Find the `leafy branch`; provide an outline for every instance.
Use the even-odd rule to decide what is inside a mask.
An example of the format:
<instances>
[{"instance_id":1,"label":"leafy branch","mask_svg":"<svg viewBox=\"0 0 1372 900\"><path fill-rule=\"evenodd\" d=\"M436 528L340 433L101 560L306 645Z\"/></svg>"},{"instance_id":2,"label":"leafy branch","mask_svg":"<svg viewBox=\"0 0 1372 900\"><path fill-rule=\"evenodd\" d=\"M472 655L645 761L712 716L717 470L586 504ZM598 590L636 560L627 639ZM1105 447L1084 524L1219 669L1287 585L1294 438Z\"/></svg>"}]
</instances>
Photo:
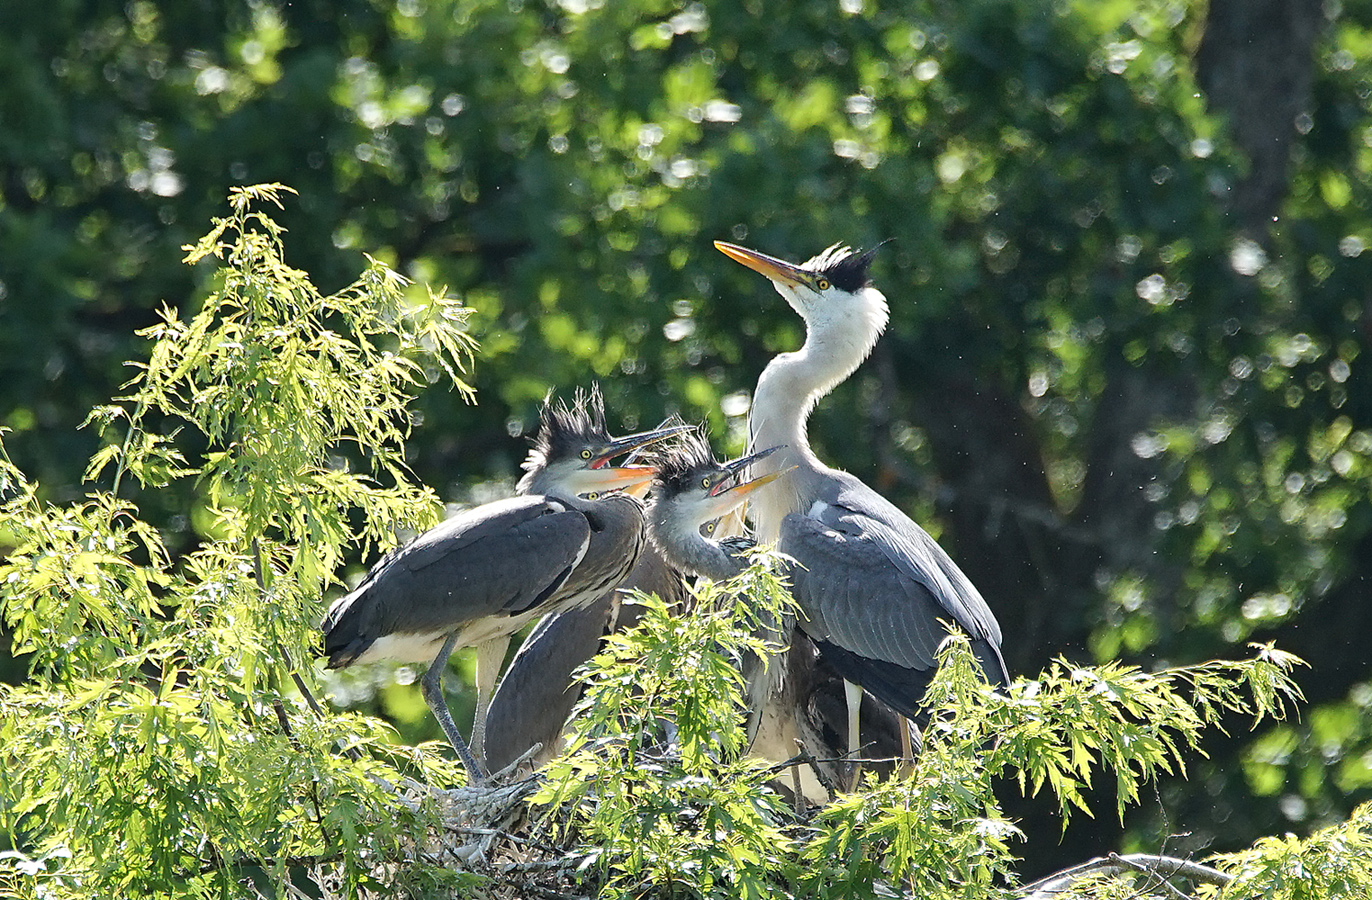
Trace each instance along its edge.
<instances>
[{"instance_id":1,"label":"leafy branch","mask_svg":"<svg viewBox=\"0 0 1372 900\"><path fill-rule=\"evenodd\" d=\"M0 528L12 550L0 566L0 615L32 662L27 685L0 687L0 833L18 855L0 877L18 895L75 896L165 893L199 896L242 867L232 860L261 860L275 885L290 884L289 860L340 859L331 869L350 890L379 881L368 860L405 858L415 836L440 824L428 804L406 803L391 787L405 770L440 784L453 776L439 760L393 749L383 725L354 717L304 715L288 676L302 677L290 662L312 654L321 593L349 543L391 541L396 531L432 523L438 506L431 491L413 482L402 462L411 401L435 373L447 372L463 395L471 393L459 378L475 345L463 329L467 311L455 299L415 288L373 259L352 286L326 296L284 261L283 231L260 207L279 203L287 188L268 185L234 190L228 215L186 253L188 264L212 263L211 289L188 320L168 307L160 324L142 333L154 343L123 398L93 412L87 422L125 429L93 458L87 476L96 481L113 468L112 487L71 506L48 505L0 451ZM184 479L193 489L203 544L175 561L132 502L117 496L125 473L150 490ZM332 750L338 744L367 750L358 758L340 759Z\"/></svg>"}]
</instances>

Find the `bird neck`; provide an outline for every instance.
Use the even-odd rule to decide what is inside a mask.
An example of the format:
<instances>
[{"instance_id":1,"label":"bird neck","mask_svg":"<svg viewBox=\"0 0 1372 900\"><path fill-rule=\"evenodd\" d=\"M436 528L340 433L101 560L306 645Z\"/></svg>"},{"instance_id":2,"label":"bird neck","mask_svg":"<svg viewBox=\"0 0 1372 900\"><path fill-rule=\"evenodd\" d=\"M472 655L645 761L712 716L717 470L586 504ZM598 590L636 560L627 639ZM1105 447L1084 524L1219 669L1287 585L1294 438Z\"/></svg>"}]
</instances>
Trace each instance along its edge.
<instances>
[{"instance_id":1,"label":"bird neck","mask_svg":"<svg viewBox=\"0 0 1372 900\"><path fill-rule=\"evenodd\" d=\"M751 449L755 451L774 446L783 447L758 465L762 473L797 467L807 471L827 469L812 452L807 435L807 420L818 401L847 379L870 353L886 322L884 303L873 309L873 314L831 318L821 322L807 322L807 339L798 351L779 354L767 365L759 379L750 414ZM760 542L776 541L782 516L797 511L802 499L793 486L797 479L784 478L752 503Z\"/></svg>"},{"instance_id":2,"label":"bird neck","mask_svg":"<svg viewBox=\"0 0 1372 900\"><path fill-rule=\"evenodd\" d=\"M649 532L652 540L665 560L673 567L717 581L725 580L739 574L745 567L744 560L734 557L723 545L701 536L698 525L691 524L687 517L673 514L670 502L654 504L648 510Z\"/></svg>"},{"instance_id":3,"label":"bird neck","mask_svg":"<svg viewBox=\"0 0 1372 900\"><path fill-rule=\"evenodd\" d=\"M644 507L642 502L631 495L616 491L592 500L576 495L559 499L583 513L586 517L592 532L599 533L607 530L616 531L621 528L631 531L636 527L641 532L645 527Z\"/></svg>"}]
</instances>

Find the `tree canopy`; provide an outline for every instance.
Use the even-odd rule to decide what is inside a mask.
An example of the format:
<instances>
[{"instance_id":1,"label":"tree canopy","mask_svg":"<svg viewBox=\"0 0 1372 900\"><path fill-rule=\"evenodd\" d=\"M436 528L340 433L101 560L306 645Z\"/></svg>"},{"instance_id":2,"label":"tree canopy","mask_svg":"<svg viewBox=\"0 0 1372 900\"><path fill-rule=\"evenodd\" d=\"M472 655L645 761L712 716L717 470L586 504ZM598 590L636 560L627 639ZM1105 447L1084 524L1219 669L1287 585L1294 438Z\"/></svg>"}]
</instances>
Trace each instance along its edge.
<instances>
[{"instance_id":1,"label":"tree canopy","mask_svg":"<svg viewBox=\"0 0 1372 900\"><path fill-rule=\"evenodd\" d=\"M48 600L4 616L17 656L3 670L20 691L48 691L54 724L100 700L155 742L152 720L218 641L245 643L265 662L241 664L241 696L311 655L307 637L334 576L437 515L436 499L465 503L507 490L543 394L600 380L617 423L628 429L674 412L709 420L720 446L739 447L752 386L770 354L798 345L801 325L761 281L713 252L717 237L800 259L834 242L882 247L873 275L892 302L892 322L871 360L815 413L810 432L823 458L861 475L930 528L984 592L1005 629L1011 673L1033 678L1051 665L1180 670L1272 641L1311 664L1291 675L1308 700L1293 719L1222 719L1138 807L1065 830L1056 804L1018 799L1013 777L1003 784L1005 814L1027 835L1025 877L1115 849L1247 851L1261 836L1292 832L1317 844L1372 795L1368 586L1372 571L1372 392L1361 356L1368 342L1370 8L1262 1L1248 27L1308 41L1301 53L1265 57L1286 93L1255 97L1222 56L1235 4L1022 2L797 3L329 2L180 5L60 1L39 19L16 7L0 10L0 260L0 423L8 428L5 500L17 512L0 539L15 566L39 530L48 546ZM385 714L397 732L351 722L382 755L437 733L410 686L360 677L331 684L344 705ZM228 231L197 242L233 185L280 181L300 192L247 231L266 243L234 260ZM294 297L281 334L232 335L258 321L251 262L264 245L281 254L262 275ZM277 395L294 359L340 379L333 394ZM222 698L168 741L189 747L242 714ZM1288 148L1279 165L1251 149L1265 109L1296 112L1266 124ZM353 808L389 809L390 795L358 774ZM128 679L85 697L110 658L126 658ZM164 765L156 755L100 762L86 777L118 779L121 765ZM1108 808L1116 789L1107 778L1082 791L1092 809ZM156 373L206 379L196 393L148 380ZM242 617L215 619L221 590L243 599ZM281 779L309 779L286 766L288 735L276 734ZM157 687L137 677L143 665L166 665ZM170 793L148 807L173 818L179 801ZM253 603L281 591L285 616ZM217 321L215 345L188 324ZM325 767L331 733L311 738Z\"/></svg>"}]
</instances>

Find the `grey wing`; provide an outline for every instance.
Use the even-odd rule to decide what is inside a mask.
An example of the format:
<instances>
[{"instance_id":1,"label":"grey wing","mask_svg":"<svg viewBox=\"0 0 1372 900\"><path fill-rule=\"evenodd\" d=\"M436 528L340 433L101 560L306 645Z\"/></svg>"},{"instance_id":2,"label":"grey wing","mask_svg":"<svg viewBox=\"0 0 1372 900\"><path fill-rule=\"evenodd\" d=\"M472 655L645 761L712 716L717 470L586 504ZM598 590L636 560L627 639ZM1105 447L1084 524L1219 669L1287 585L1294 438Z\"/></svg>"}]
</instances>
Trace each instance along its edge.
<instances>
[{"instance_id":1,"label":"grey wing","mask_svg":"<svg viewBox=\"0 0 1372 900\"><path fill-rule=\"evenodd\" d=\"M484 617L523 612L555 593L585 553L591 531L584 515L548 498L532 496L487 504L445 521L380 561L354 591L334 603L324 621L325 649L332 665L346 665L381 635L426 633L452 629Z\"/></svg>"},{"instance_id":2,"label":"grey wing","mask_svg":"<svg viewBox=\"0 0 1372 900\"><path fill-rule=\"evenodd\" d=\"M818 511L818 518L830 527L855 534L870 540L883 551L892 564L926 587L946 613L945 617L954 621L974 639L983 639L999 647L1003 638L998 623L978 590L948 555L926 531L883 497L847 473L838 473L839 490L831 504Z\"/></svg>"},{"instance_id":3,"label":"grey wing","mask_svg":"<svg viewBox=\"0 0 1372 900\"><path fill-rule=\"evenodd\" d=\"M622 583L584 608L574 608L542 618L524 641L493 696L488 713L485 748L488 765L496 772L514 761L537 742L543 744L545 755L552 751L581 692L580 685L572 685L574 671L600 651L605 633L634 626L642 615L642 607L624 603L624 592L636 590L656 594L670 605L680 600L686 592L680 573L668 565L654 546L646 543L634 567Z\"/></svg>"},{"instance_id":4,"label":"grey wing","mask_svg":"<svg viewBox=\"0 0 1372 900\"><path fill-rule=\"evenodd\" d=\"M938 647L948 633L942 622L953 622L968 632L977 656L993 685L1008 681L999 653L999 628L986 628L981 616L965 611L963 606L985 605L978 594L970 601L950 581L930 547L940 555L943 551L921 530L904 539L883 522L848 509L828 505L815 517L793 514L783 520L779 549L801 563L792 573L793 592L804 615L798 625L815 641L822 654L846 679L862 685L886 703L908 715L915 714L936 664ZM987 609L985 617L995 624Z\"/></svg>"},{"instance_id":5,"label":"grey wing","mask_svg":"<svg viewBox=\"0 0 1372 900\"><path fill-rule=\"evenodd\" d=\"M506 767L536 743L542 743L546 752L551 753L581 692L579 684L573 685L572 677L575 670L598 652L614 607L612 592L608 593L589 605L546 616L535 627L523 643L492 698L487 715L485 747L487 763L494 772Z\"/></svg>"},{"instance_id":6,"label":"grey wing","mask_svg":"<svg viewBox=\"0 0 1372 900\"><path fill-rule=\"evenodd\" d=\"M948 618L926 587L892 564L879 545L856 534L836 530L809 516L793 514L783 520L779 549L801 564L791 571L792 589L803 614L800 624L811 638L828 641L863 656L926 670L935 664L937 649L947 632L937 623L940 617Z\"/></svg>"},{"instance_id":7,"label":"grey wing","mask_svg":"<svg viewBox=\"0 0 1372 900\"><path fill-rule=\"evenodd\" d=\"M621 604L615 625L617 630L623 630L636 625L642 615L643 607L627 602L628 594L634 591L657 595L670 609L677 608L686 596L686 584L683 574L668 563L654 543L649 541L644 543L643 549L634 567L626 578L619 586Z\"/></svg>"}]
</instances>

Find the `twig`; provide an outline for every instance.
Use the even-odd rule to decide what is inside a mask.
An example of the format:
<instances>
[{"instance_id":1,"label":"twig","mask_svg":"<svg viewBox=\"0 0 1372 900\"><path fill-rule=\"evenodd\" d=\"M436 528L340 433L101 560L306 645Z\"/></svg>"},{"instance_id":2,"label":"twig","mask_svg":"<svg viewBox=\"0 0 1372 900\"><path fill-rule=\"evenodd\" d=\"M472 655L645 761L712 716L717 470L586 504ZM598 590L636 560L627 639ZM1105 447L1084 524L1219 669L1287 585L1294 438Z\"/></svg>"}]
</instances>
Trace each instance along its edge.
<instances>
[{"instance_id":1,"label":"twig","mask_svg":"<svg viewBox=\"0 0 1372 900\"><path fill-rule=\"evenodd\" d=\"M1109 854L1109 859L1122 865L1129 869L1143 873L1156 879L1158 885L1166 890L1176 900L1192 900L1189 896L1178 889L1166 879L1171 875L1164 875L1140 863L1125 858L1113 852Z\"/></svg>"},{"instance_id":2,"label":"twig","mask_svg":"<svg viewBox=\"0 0 1372 900\"><path fill-rule=\"evenodd\" d=\"M870 757L848 756L817 758L808 753L803 751L784 761L775 763L767 768L768 773L781 774L793 766L810 765L820 763L861 763L865 764L888 763L894 763L902 761L901 757L886 756L880 757Z\"/></svg>"},{"instance_id":3,"label":"twig","mask_svg":"<svg viewBox=\"0 0 1372 900\"><path fill-rule=\"evenodd\" d=\"M1233 877L1214 868L1179 858L1147 854L1133 854L1123 855L1111 853L1108 857L1099 857L1063 870L1020 888L1017 894L1027 900L1049 900L1058 894L1067 891L1077 881L1094 874L1116 875L1134 871L1142 872L1159 879L1176 897L1188 897L1165 879L1183 877L1194 881L1222 886L1229 883Z\"/></svg>"},{"instance_id":4,"label":"twig","mask_svg":"<svg viewBox=\"0 0 1372 900\"><path fill-rule=\"evenodd\" d=\"M506 777L514 774L523 764L536 756L543 748L542 742L535 742L532 746L512 762L500 770L490 775L490 781L498 783L502 782Z\"/></svg>"},{"instance_id":5,"label":"twig","mask_svg":"<svg viewBox=\"0 0 1372 900\"><path fill-rule=\"evenodd\" d=\"M580 894L570 894L534 884L527 884L523 886L523 890L546 900L580 900L586 895Z\"/></svg>"}]
</instances>

